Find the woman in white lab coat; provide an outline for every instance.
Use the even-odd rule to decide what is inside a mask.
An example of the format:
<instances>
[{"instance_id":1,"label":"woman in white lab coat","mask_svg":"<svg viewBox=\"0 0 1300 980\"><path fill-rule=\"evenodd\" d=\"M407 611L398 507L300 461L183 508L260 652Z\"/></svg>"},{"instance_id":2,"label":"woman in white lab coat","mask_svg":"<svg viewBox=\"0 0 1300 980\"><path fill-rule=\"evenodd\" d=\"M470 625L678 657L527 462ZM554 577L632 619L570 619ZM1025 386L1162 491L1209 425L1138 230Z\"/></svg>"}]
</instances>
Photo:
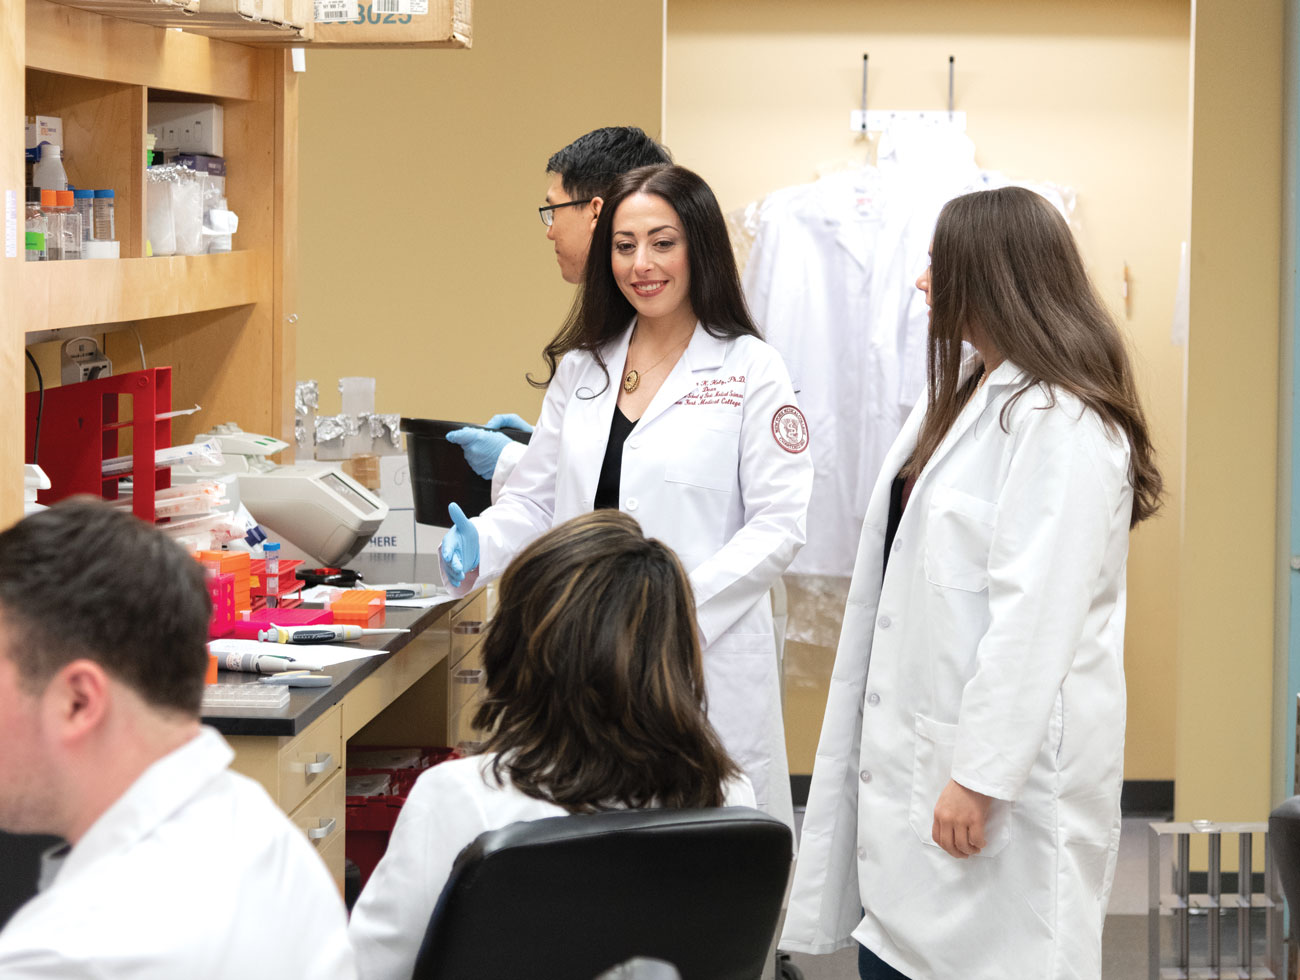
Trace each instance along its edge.
<instances>
[{"instance_id":1,"label":"woman in white lab coat","mask_svg":"<svg viewBox=\"0 0 1300 980\"><path fill-rule=\"evenodd\" d=\"M1100 978L1101 932L1119 840L1125 698L1122 656L1128 530L1158 507L1161 484L1124 342L1089 282L1069 229L1047 201L1018 187L958 197L944 208L934 233L931 266L917 282L931 307L927 398L913 413L887 457L866 512L816 763L782 948L822 953L857 941L863 977L978 980ZM963 339L977 352L963 360Z\"/></svg>"},{"instance_id":2,"label":"woman in white lab coat","mask_svg":"<svg viewBox=\"0 0 1300 980\"><path fill-rule=\"evenodd\" d=\"M474 721L489 734L483 754L440 764L419 777L400 814L385 855L366 884L353 911L349 930L362 980L408 980L431 915L459 852L484 832L518 821L623 808L753 805L752 789L724 750L704 714L704 678L689 581L680 563L664 543L646 538L634 519L616 510L585 513L544 535L517 557L501 578L498 609L483 643L486 695Z\"/></svg>"},{"instance_id":3,"label":"woman in white lab coat","mask_svg":"<svg viewBox=\"0 0 1300 980\"><path fill-rule=\"evenodd\" d=\"M691 575L704 651L710 720L755 786L759 806L792 823L777 666L768 593L805 539L805 517L812 479L809 434L780 355L760 340L744 304L723 217L711 189L695 174L677 165L631 170L611 187L593 234L582 295L569 320L545 351L552 373L536 431L496 504L470 522L453 506L454 525L441 549L444 577L459 593L497 574L521 547L554 524L594 508L617 507L637 518L647 533L671 545Z\"/></svg>"}]
</instances>

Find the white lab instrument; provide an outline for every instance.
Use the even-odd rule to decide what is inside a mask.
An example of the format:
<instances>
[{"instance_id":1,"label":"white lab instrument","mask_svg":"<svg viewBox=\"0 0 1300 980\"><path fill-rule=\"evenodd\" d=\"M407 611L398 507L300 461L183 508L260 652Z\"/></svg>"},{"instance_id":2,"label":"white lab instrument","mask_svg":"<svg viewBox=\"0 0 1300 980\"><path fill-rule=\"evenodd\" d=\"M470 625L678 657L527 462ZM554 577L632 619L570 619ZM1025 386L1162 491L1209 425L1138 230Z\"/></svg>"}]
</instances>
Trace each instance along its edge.
<instances>
[{"instance_id":1,"label":"white lab instrument","mask_svg":"<svg viewBox=\"0 0 1300 980\"><path fill-rule=\"evenodd\" d=\"M218 467L193 466L173 469L173 478L220 478L229 481L229 493L233 502L242 503L259 523L312 559L327 565L341 565L360 552L388 515L388 505L339 469L337 464L315 461L282 465L267 458L289 447L287 443L272 437L245 432L233 423L224 423L197 437L196 441L216 440L226 460Z\"/></svg>"}]
</instances>

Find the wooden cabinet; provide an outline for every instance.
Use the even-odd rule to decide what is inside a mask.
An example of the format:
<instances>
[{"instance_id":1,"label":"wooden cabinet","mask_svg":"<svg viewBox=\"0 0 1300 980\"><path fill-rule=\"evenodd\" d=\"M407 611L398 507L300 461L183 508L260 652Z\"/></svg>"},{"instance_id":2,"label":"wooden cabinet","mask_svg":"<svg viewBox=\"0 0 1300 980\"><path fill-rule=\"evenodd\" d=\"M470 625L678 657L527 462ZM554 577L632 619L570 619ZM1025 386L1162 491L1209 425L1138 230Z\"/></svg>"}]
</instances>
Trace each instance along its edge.
<instances>
[{"instance_id":1,"label":"wooden cabinet","mask_svg":"<svg viewBox=\"0 0 1300 980\"><path fill-rule=\"evenodd\" d=\"M482 628L487 602L482 590L457 603L443 615L434 614L411 625L416 631L409 641L356 684L343 690L321 715L293 734L226 734L236 756L231 768L260 783L318 850L342 888L344 849L342 842L346 821L346 772L349 743L361 746L443 746L478 740L469 718L481 697L481 682L470 701L457 702L455 673L481 663ZM208 719L221 729L221 719Z\"/></svg>"},{"instance_id":2,"label":"wooden cabinet","mask_svg":"<svg viewBox=\"0 0 1300 980\"><path fill-rule=\"evenodd\" d=\"M0 385L20 421L22 392L36 387L20 347L30 344L47 386L58 385L58 343L79 333L105 334L106 347L118 373L146 364L173 367L173 407L203 406L200 413L174 420L172 443L185 442L218 422L237 420L244 428L291 439L295 374L297 78L283 49L260 48L123 20L43 0L4 4L4 16L20 41L0 63L0 183L8 205L17 198L17 239L22 237L22 141L24 115L57 115L63 119L65 167L74 185L114 188L121 259L25 263L21 245L1 259L0 322L16 335L0 361ZM232 253L146 258L144 157L147 108L150 97L174 101L212 101L223 105L228 201L241 220ZM22 426L13 423L0 434L0 527L21 517ZM56 440L46 438L41 452L58 452Z\"/></svg>"},{"instance_id":3,"label":"wooden cabinet","mask_svg":"<svg viewBox=\"0 0 1300 980\"><path fill-rule=\"evenodd\" d=\"M300 43L273 23L242 20L237 12L250 5L289 12L299 21L309 4L295 0L225 0L219 4L236 26L229 30L215 29L203 3L198 17L186 12L197 0L75 0L77 6L45 0L8 0L0 5L0 188L5 210L5 249L0 252L0 326L9 340L0 350L0 406L9 420L23 419L23 392L36 386L22 349L29 345L48 385L58 383L58 342L81 333L105 333L106 350L119 372L145 363L173 366L173 407L203 406L200 413L174 420L171 440L179 444L225 420L293 442L297 283L297 80L285 42ZM241 221L231 254L146 258L144 152L149 99L215 102L223 106L228 202ZM121 259L27 264L23 247L23 117L38 114L63 118L65 168L75 185L114 188ZM469 0L432 0L419 35L373 30L370 24L336 25L315 46L412 46L469 47ZM22 516L23 426L12 423L0 429L0 528Z\"/></svg>"},{"instance_id":4,"label":"wooden cabinet","mask_svg":"<svg viewBox=\"0 0 1300 980\"><path fill-rule=\"evenodd\" d=\"M298 735L291 737L255 736L235 736L227 738L237 755L233 768L259 782L273 799L303 831L324 856L331 855L335 863L326 863L341 888L343 879L343 850L332 848L335 836L342 838L346 821L343 741L341 735L342 704L333 707Z\"/></svg>"}]
</instances>

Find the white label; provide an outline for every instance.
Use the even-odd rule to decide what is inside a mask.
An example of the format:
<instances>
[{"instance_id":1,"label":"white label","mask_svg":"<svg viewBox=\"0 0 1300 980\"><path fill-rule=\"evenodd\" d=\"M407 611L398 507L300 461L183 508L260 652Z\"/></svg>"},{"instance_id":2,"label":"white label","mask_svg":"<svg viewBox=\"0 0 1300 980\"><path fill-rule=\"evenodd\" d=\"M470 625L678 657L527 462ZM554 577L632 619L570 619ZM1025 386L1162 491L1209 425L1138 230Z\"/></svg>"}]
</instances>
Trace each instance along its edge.
<instances>
[{"instance_id":1,"label":"white label","mask_svg":"<svg viewBox=\"0 0 1300 980\"><path fill-rule=\"evenodd\" d=\"M16 258L18 254L18 196L15 190L5 190L5 258Z\"/></svg>"},{"instance_id":2,"label":"white label","mask_svg":"<svg viewBox=\"0 0 1300 980\"><path fill-rule=\"evenodd\" d=\"M353 21L357 18L358 12L357 0L314 0L314 21L318 23L333 23Z\"/></svg>"}]
</instances>

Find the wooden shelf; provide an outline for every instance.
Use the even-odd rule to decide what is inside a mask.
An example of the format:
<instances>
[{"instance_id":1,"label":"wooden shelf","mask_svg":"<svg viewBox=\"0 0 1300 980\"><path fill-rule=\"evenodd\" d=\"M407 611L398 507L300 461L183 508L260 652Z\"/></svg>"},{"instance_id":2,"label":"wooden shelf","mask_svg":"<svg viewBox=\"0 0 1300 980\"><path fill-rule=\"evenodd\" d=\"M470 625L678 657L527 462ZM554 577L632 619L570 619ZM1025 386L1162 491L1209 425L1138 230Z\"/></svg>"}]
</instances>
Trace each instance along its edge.
<instances>
[{"instance_id":1,"label":"wooden shelf","mask_svg":"<svg viewBox=\"0 0 1300 980\"><path fill-rule=\"evenodd\" d=\"M30 68L72 76L227 99L273 99L259 74L261 52L250 46L124 20L42 0L27 0L25 64Z\"/></svg>"},{"instance_id":2,"label":"wooden shelf","mask_svg":"<svg viewBox=\"0 0 1300 980\"><path fill-rule=\"evenodd\" d=\"M258 251L237 251L223 254L106 260L28 263L23 267L24 331L30 333L69 327L164 317L252 304L264 300L270 292L273 272L269 258Z\"/></svg>"}]
</instances>

